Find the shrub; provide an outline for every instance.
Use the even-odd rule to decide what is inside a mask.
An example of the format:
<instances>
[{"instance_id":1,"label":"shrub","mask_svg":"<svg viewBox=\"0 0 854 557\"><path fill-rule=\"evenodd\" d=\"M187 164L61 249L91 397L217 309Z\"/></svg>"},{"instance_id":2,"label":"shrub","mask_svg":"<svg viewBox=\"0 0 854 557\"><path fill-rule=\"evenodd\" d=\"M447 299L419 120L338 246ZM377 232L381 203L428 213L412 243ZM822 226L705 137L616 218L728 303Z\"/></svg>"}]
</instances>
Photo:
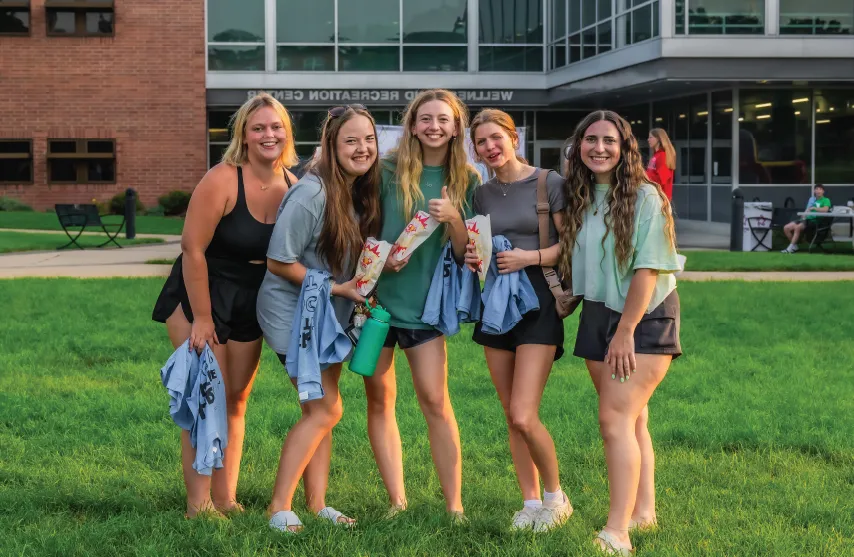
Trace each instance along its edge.
<instances>
[{"instance_id":1,"label":"shrub","mask_svg":"<svg viewBox=\"0 0 854 557\"><path fill-rule=\"evenodd\" d=\"M126 192L121 192L112 197L109 203L108 210L110 214L123 215L125 211ZM145 210L145 208L137 195L136 202L136 214L142 214Z\"/></svg>"},{"instance_id":2,"label":"shrub","mask_svg":"<svg viewBox=\"0 0 854 557\"><path fill-rule=\"evenodd\" d=\"M179 190L174 190L158 198L159 205L162 206L164 214L167 216L177 216L182 215L186 212L190 199L191 193Z\"/></svg>"},{"instance_id":3,"label":"shrub","mask_svg":"<svg viewBox=\"0 0 854 557\"><path fill-rule=\"evenodd\" d=\"M0 211L32 212L34 210L30 206L17 199L10 197L0 196Z\"/></svg>"},{"instance_id":4,"label":"shrub","mask_svg":"<svg viewBox=\"0 0 854 557\"><path fill-rule=\"evenodd\" d=\"M155 206L147 209L146 208L145 215L148 216L164 216L165 214L164 208L159 204Z\"/></svg>"}]
</instances>

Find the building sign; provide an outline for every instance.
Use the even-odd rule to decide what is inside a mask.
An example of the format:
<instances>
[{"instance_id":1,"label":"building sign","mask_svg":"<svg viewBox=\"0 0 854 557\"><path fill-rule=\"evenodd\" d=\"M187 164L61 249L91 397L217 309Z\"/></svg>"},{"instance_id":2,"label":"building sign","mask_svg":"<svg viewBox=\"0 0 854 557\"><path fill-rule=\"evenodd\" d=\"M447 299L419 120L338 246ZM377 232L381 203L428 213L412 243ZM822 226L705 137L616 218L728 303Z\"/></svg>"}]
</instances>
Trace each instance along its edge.
<instances>
[{"instance_id":1,"label":"building sign","mask_svg":"<svg viewBox=\"0 0 854 557\"><path fill-rule=\"evenodd\" d=\"M358 103L384 106L385 105L401 106L406 104L418 94L419 90L403 89L275 89L266 91L285 105L327 105L333 103ZM485 89L453 90L460 99L470 105L483 106L548 106L548 92L543 90ZM241 104L262 90L228 89L207 89L207 102L209 106L233 106Z\"/></svg>"}]
</instances>

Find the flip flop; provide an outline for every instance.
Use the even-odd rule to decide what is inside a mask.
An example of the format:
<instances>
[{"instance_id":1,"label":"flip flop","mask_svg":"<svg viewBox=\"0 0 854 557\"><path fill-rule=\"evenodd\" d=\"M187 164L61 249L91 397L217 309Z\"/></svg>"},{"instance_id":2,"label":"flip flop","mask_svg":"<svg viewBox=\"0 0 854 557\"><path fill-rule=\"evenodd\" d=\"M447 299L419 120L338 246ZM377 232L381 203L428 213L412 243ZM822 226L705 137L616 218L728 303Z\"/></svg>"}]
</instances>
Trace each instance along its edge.
<instances>
[{"instance_id":1,"label":"flip flop","mask_svg":"<svg viewBox=\"0 0 854 557\"><path fill-rule=\"evenodd\" d=\"M318 512L317 516L322 519L328 520L337 526L345 528L352 528L356 526L356 521L337 510L331 507L325 507Z\"/></svg>"},{"instance_id":2,"label":"flip flop","mask_svg":"<svg viewBox=\"0 0 854 557\"><path fill-rule=\"evenodd\" d=\"M303 525L298 516L292 511L280 511L270 516L269 525L271 528L287 534L295 535L302 531Z\"/></svg>"},{"instance_id":3,"label":"flip flop","mask_svg":"<svg viewBox=\"0 0 854 557\"><path fill-rule=\"evenodd\" d=\"M635 551L634 548L626 547L619 542L615 536L604 530L601 530L593 541L600 540L604 543L602 545L596 544L599 550L609 555L615 555L623 557L629 557L633 555Z\"/></svg>"}]
</instances>

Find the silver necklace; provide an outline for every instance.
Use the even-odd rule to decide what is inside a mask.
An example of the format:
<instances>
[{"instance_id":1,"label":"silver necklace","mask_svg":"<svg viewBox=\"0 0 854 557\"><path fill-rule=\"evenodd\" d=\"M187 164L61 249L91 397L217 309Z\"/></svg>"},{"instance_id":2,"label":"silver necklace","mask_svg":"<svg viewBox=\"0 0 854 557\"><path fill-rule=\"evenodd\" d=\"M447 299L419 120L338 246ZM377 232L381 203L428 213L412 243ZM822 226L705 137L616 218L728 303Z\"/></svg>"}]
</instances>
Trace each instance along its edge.
<instances>
[{"instance_id":1,"label":"silver necklace","mask_svg":"<svg viewBox=\"0 0 854 557\"><path fill-rule=\"evenodd\" d=\"M606 200L607 199L603 199L600 203L594 205L594 216L598 215L599 210L602 208Z\"/></svg>"},{"instance_id":2,"label":"silver necklace","mask_svg":"<svg viewBox=\"0 0 854 557\"><path fill-rule=\"evenodd\" d=\"M498 185L501 190L505 198L511 186L519 180L518 174L516 178L506 183L500 181L496 175L496 181ZM519 174L521 175L521 171Z\"/></svg>"}]
</instances>

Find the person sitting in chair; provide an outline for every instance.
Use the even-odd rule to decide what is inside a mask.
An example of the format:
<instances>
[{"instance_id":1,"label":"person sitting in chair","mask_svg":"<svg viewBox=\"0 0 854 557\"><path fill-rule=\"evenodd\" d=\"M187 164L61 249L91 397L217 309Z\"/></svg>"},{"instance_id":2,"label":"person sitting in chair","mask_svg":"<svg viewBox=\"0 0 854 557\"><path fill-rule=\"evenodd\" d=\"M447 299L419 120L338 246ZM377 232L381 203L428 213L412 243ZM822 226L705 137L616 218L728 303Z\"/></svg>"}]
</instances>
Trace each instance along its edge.
<instances>
[{"instance_id":1,"label":"person sitting in chair","mask_svg":"<svg viewBox=\"0 0 854 557\"><path fill-rule=\"evenodd\" d=\"M816 226L816 222L819 217L814 215L806 215L805 217L789 223L783 228L784 232L790 243L788 247L781 252L784 253L793 253L798 251L798 244L801 234L807 229L814 229ZM807 213L816 212L825 213L830 211L831 207L831 202L828 198L824 196L825 191L823 185L817 183L814 188L814 196L810 198L805 211Z\"/></svg>"}]
</instances>

